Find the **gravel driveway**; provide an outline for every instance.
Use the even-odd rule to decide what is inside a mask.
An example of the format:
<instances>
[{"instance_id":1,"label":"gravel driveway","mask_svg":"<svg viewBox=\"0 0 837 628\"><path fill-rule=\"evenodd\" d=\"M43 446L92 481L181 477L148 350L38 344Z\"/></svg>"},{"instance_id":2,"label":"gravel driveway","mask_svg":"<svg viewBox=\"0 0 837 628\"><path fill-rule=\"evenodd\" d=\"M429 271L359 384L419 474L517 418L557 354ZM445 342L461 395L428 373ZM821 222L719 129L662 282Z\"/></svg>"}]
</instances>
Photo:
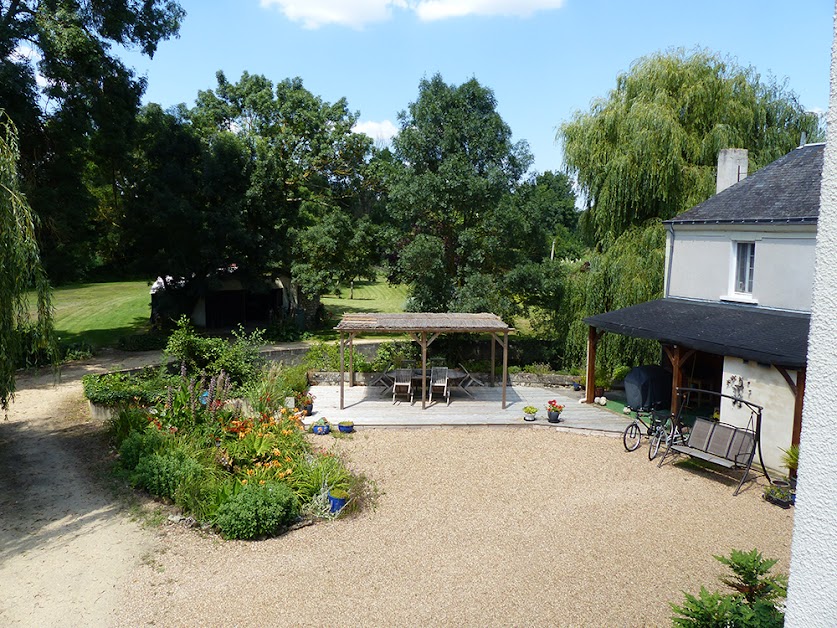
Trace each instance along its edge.
<instances>
[{"instance_id":1,"label":"gravel driveway","mask_svg":"<svg viewBox=\"0 0 837 628\"><path fill-rule=\"evenodd\" d=\"M164 528L158 554L133 570L112 617L118 625L343 625L347 626L460 625L640 626L670 624L669 602L682 601L682 591L697 592L702 584L717 589L722 566L711 555L758 547L766 557L779 558L778 570L788 571L793 513L764 503L759 486L751 483L738 497L733 497L734 484L703 472L667 464L662 470L648 461L644 450L626 454L619 439L557 432L548 428L471 428L367 429L348 439L317 438L317 442L344 453L353 467L375 480L381 493L376 509L348 519L307 527L278 538L260 542L227 542L174 525Z\"/></svg>"}]
</instances>

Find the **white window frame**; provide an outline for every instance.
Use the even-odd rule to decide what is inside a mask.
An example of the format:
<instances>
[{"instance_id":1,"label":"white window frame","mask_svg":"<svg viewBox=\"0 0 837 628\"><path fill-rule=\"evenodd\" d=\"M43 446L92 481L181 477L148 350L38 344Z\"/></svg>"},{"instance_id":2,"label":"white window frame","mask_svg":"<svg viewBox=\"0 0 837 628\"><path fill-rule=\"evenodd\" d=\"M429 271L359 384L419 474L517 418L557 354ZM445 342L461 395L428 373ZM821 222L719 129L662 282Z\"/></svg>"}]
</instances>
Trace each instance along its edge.
<instances>
[{"instance_id":1,"label":"white window frame","mask_svg":"<svg viewBox=\"0 0 837 628\"><path fill-rule=\"evenodd\" d=\"M755 286L755 264L756 242L759 238L742 238L731 241L730 268L728 294L721 297L721 300L739 302L751 304L759 304L753 293ZM746 268L741 268L741 253L748 256ZM746 284L741 288L740 279L742 269L746 274L745 280Z\"/></svg>"}]
</instances>

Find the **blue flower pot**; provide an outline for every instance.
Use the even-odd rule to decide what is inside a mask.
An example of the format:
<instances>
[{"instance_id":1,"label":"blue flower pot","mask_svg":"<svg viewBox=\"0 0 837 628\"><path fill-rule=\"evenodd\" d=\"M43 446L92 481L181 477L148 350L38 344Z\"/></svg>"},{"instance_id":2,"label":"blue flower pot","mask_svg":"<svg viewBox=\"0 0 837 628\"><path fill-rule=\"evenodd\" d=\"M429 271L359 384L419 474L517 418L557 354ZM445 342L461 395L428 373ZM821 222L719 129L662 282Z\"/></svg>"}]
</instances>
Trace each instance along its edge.
<instances>
[{"instance_id":1,"label":"blue flower pot","mask_svg":"<svg viewBox=\"0 0 837 628\"><path fill-rule=\"evenodd\" d=\"M330 425L313 425L312 428L313 433L319 435L327 435L330 431Z\"/></svg>"},{"instance_id":2,"label":"blue flower pot","mask_svg":"<svg viewBox=\"0 0 837 628\"><path fill-rule=\"evenodd\" d=\"M560 418L560 412L548 411L548 422L553 423L559 423L561 419Z\"/></svg>"},{"instance_id":3,"label":"blue flower pot","mask_svg":"<svg viewBox=\"0 0 837 628\"><path fill-rule=\"evenodd\" d=\"M347 498L339 498L333 497L329 492L330 513L338 513L346 504L348 500Z\"/></svg>"},{"instance_id":4,"label":"blue flower pot","mask_svg":"<svg viewBox=\"0 0 837 628\"><path fill-rule=\"evenodd\" d=\"M339 425L338 423L338 426L339 432L344 433L350 433L354 431L354 426L352 425Z\"/></svg>"}]
</instances>

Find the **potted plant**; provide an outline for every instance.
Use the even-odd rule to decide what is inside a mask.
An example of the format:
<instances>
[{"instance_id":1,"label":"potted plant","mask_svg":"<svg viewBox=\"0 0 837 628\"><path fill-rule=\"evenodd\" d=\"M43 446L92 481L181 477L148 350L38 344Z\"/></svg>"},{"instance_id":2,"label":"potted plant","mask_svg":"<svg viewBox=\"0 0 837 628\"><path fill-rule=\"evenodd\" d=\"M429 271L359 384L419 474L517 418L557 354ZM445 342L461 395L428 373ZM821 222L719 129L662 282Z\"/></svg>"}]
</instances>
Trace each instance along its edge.
<instances>
[{"instance_id":1,"label":"potted plant","mask_svg":"<svg viewBox=\"0 0 837 628\"><path fill-rule=\"evenodd\" d=\"M790 487L788 482L781 480L774 480L771 485L765 488L763 497L767 501L786 509L790 508L792 501Z\"/></svg>"},{"instance_id":2,"label":"potted plant","mask_svg":"<svg viewBox=\"0 0 837 628\"><path fill-rule=\"evenodd\" d=\"M313 412L313 402L316 397L308 391L297 394L296 399L296 404L299 409L305 412L306 415L310 416Z\"/></svg>"},{"instance_id":3,"label":"potted plant","mask_svg":"<svg viewBox=\"0 0 837 628\"><path fill-rule=\"evenodd\" d=\"M548 421L551 423L556 423L560 422L560 414L564 409L564 405L558 403L557 400L551 400L547 402L546 407L548 414Z\"/></svg>"},{"instance_id":4,"label":"potted plant","mask_svg":"<svg viewBox=\"0 0 837 628\"><path fill-rule=\"evenodd\" d=\"M524 416L524 420L529 421L533 421L536 419L537 409L535 406L528 405L523 408Z\"/></svg>"},{"instance_id":5,"label":"potted plant","mask_svg":"<svg viewBox=\"0 0 837 628\"><path fill-rule=\"evenodd\" d=\"M329 497L330 511L332 513L339 513L347 504L349 497L348 492L342 489L330 489L328 497Z\"/></svg>"},{"instance_id":6,"label":"potted plant","mask_svg":"<svg viewBox=\"0 0 837 628\"><path fill-rule=\"evenodd\" d=\"M338 425L339 432L344 433L350 433L354 431L354 423L351 421L340 421Z\"/></svg>"},{"instance_id":7,"label":"potted plant","mask_svg":"<svg viewBox=\"0 0 837 628\"><path fill-rule=\"evenodd\" d=\"M314 422L311 426L311 430L314 434L321 435L327 435L330 431L330 425L326 418L321 418Z\"/></svg>"}]
</instances>

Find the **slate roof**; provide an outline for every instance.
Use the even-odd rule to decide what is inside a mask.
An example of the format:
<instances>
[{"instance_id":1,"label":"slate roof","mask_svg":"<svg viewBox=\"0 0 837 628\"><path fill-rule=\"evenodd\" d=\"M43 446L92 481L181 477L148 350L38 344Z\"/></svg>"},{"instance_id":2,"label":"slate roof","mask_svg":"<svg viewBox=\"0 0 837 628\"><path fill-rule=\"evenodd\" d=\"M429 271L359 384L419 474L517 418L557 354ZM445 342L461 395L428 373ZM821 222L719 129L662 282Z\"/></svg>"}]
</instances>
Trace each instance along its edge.
<instances>
[{"instance_id":1,"label":"slate roof","mask_svg":"<svg viewBox=\"0 0 837 628\"><path fill-rule=\"evenodd\" d=\"M807 348L810 314L773 310L746 305L695 301L673 298L665 298L585 318L584 322L593 327L624 335L658 340L665 344L678 345L718 355L731 356L763 363L799 368L807 364Z\"/></svg>"},{"instance_id":2,"label":"slate roof","mask_svg":"<svg viewBox=\"0 0 837 628\"><path fill-rule=\"evenodd\" d=\"M820 186L823 163L824 144L811 144L797 148L734 185L713 196L666 223L676 225L680 224L783 223L815 224L819 214Z\"/></svg>"}]
</instances>

